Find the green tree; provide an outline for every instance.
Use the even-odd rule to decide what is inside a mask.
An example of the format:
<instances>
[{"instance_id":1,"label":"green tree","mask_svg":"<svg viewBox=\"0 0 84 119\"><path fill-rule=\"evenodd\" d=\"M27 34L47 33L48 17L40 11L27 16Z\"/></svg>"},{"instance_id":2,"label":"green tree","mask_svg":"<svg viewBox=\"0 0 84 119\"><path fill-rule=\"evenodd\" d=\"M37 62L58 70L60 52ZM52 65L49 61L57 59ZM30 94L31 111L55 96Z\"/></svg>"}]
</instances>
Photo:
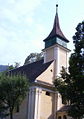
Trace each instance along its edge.
<instances>
[{"instance_id":1,"label":"green tree","mask_svg":"<svg viewBox=\"0 0 84 119\"><path fill-rule=\"evenodd\" d=\"M8 111L7 113L8 107L5 105L4 104L0 99L0 118L3 118L9 115Z\"/></svg>"},{"instance_id":2,"label":"green tree","mask_svg":"<svg viewBox=\"0 0 84 119\"><path fill-rule=\"evenodd\" d=\"M20 65L20 63L19 62L15 62L14 68L18 68Z\"/></svg>"},{"instance_id":3,"label":"green tree","mask_svg":"<svg viewBox=\"0 0 84 119\"><path fill-rule=\"evenodd\" d=\"M15 106L16 108L17 103L20 105L22 101L25 97L29 88L29 84L25 76L17 75L9 75L11 76L7 75L6 75L3 73L4 74L0 75L0 102L3 102L0 104L4 104L4 106L8 107L7 113L9 110L10 119L13 119L13 113Z\"/></svg>"},{"instance_id":4,"label":"green tree","mask_svg":"<svg viewBox=\"0 0 84 119\"><path fill-rule=\"evenodd\" d=\"M14 67L13 65L10 65L6 71L7 73L7 70L11 70L15 68Z\"/></svg>"},{"instance_id":5,"label":"green tree","mask_svg":"<svg viewBox=\"0 0 84 119\"><path fill-rule=\"evenodd\" d=\"M8 69L5 71L11 70L15 68L17 68L21 65L20 64L19 62L15 62L15 64L13 65L9 65Z\"/></svg>"},{"instance_id":6,"label":"green tree","mask_svg":"<svg viewBox=\"0 0 84 119\"><path fill-rule=\"evenodd\" d=\"M63 103L68 103L70 106L70 108L68 112L69 115L75 118L81 118L84 114L84 20L83 22L78 24L76 28L76 32L74 36L73 37L73 42L75 47L74 52L73 54L72 52L69 62L69 73L66 72L65 68L62 68L61 75L61 77L57 78L54 82L56 88L61 94L63 99Z\"/></svg>"},{"instance_id":7,"label":"green tree","mask_svg":"<svg viewBox=\"0 0 84 119\"><path fill-rule=\"evenodd\" d=\"M43 53L30 53L30 54L25 60L24 65L32 63L36 61L38 61L42 59L43 59Z\"/></svg>"}]
</instances>

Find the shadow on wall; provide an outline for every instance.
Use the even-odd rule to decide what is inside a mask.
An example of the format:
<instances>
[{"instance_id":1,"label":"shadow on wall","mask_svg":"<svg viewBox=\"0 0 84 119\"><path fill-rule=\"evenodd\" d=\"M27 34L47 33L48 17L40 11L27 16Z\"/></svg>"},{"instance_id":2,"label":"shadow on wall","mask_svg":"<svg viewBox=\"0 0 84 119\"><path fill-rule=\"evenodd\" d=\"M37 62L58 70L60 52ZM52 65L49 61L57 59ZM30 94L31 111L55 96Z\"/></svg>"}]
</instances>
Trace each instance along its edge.
<instances>
[{"instance_id":1,"label":"shadow on wall","mask_svg":"<svg viewBox=\"0 0 84 119\"><path fill-rule=\"evenodd\" d=\"M51 115L47 118L50 119L54 119L53 116L54 115Z\"/></svg>"},{"instance_id":2,"label":"shadow on wall","mask_svg":"<svg viewBox=\"0 0 84 119\"><path fill-rule=\"evenodd\" d=\"M55 108L55 101L56 103L55 99L55 95L53 93L52 95L52 99L51 97L52 105L52 114L47 118L50 119L54 119L55 118L56 119L55 114L54 116Z\"/></svg>"}]
</instances>

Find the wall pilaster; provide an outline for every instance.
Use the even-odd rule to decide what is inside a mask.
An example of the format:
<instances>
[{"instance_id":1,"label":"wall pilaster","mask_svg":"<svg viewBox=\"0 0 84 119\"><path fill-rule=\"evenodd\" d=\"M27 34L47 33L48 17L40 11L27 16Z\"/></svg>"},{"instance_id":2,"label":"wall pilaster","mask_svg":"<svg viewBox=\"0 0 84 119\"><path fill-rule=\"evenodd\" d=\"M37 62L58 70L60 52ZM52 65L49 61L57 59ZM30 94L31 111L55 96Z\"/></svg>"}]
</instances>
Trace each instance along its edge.
<instances>
[{"instance_id":1,"label":"wall pilaster","mask_svg":"<svg viewBox=\"0 0 84 119\"><path fill-rule=\"evenodd\" d=\"M55 47L54 50L54 58L56 61L55 68L56 66L55 70L56 68L55 75L57 76L61 75L59 74L60 72L60 68L59 59L60 61L59 56L59 47Z\"/></svg>"},{"instance_id":2,"label":"wall pilaster","mask_svg":"<svg viewBox=\"0 0 84 119\"><path fill-rule=\"evenodd\" d=\"M40 105L41 97L42 89L40 88L36 88L35 97L35 112L34 119L40 119Z\"/></svg>"},{"instance_id":3,"label":"wall pilaster","mask_svg":"<svg viewBox=\"0 0 84 119\"><path fill-rule=\"evenodd\" d=\"M28 106L28 119L40 119L40 104L41 94L42 90L40 88L36 87L31 87L29 93Z\"/></svg>"}]
</instances>

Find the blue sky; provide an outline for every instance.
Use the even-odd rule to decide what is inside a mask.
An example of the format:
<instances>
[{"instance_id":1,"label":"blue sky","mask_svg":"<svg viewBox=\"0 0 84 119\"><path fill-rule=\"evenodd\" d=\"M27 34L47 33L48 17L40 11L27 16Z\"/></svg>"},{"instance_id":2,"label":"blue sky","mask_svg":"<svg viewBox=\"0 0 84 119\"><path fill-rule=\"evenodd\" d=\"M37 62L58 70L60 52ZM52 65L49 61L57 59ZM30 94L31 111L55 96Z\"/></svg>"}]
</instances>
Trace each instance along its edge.
<instances>
[{"instance_id":1,"label":"blue sky","mask_svg":"<svg viewBox=\"0 0 84 119\"><path fill-rule=\"evenodd\" d=\"M57 2L59 5L58 11L60 23L61 28L64 34L70 42L68 45L68 48L73 49L72 36L73 36L75 32L75 28L80 21L81 23L84 19L84 0L58 0L60 1L52 0L0 0L0 64L14 64L14 62L20 62L20 63L22 66L24 62L26 57L32 52L41 52L41 51L44 47L43 39L44 39L47 37L51 30L52 29L55 15L55 8Z\"/></svg>"}]
</instances>

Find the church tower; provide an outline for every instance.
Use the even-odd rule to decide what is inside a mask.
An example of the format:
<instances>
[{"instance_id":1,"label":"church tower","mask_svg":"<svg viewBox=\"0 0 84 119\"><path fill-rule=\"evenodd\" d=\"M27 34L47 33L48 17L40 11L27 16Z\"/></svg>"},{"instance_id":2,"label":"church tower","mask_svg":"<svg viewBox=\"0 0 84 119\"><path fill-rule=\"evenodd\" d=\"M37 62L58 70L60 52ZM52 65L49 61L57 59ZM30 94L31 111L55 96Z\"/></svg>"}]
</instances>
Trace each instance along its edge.
<instances>
[{"instance_id":1,"label":"church tower","mask_svg":"<svg viewBox=\"0 0 84 119\"><path fill-rule=\"evenodd\" d=\"M15 114L14 117L16 119L60 119L66 116L64 111L63 113L61 112L60 114L60 109L64 106L62 103L62 99L60 94L54 89L53 81L55 80L56 76L58 76L60 75L60 71L63 65L66 69L67 67L67 55L70 50L67 47L68 39L66 38L61 30L59 22L58 13L58 5L56 5L56 13L54 21L53 29L52 30L46 39L44 39L45 47L43 50L44 54L44 61L43 59L26 65L24 65L20 67L10 71L10 73L19 74L25 74L28 79L29 82L30 80L31 85L27 96L21 105L19 113ZM63 118L65 119L67 118Z\"/></svg>"},{"instance_id":2,"label":"church tower","mask_svg":"<svg viewBox=\"0 0 84 119\"><path fill-rule=\"evenodd\" d=\"M70 50L67 48L67 44L69 41L64 35L62 31L61 30L59 22L58 11L58 5L56 5L56 13L54 21L53 29L52 30L46 39L44 39L45 47L43 50L44 54L44 63L46 63L50 61L55 60L56 67L55 65L56 69L55 75L57 75L55 76L59 75L60 71L63 65L66 69L67 67L67 54Z\"/></svg>"}]
</instances>

